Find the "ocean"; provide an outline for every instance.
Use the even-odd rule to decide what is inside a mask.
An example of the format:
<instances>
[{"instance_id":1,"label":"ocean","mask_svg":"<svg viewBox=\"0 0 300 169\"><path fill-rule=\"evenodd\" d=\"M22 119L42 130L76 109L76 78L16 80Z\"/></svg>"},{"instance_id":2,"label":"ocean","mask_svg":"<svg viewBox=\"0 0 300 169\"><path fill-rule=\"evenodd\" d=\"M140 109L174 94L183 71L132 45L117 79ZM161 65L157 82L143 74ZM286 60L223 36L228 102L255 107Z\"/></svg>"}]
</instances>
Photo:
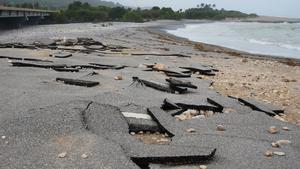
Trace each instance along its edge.
<instances>
[{"instance_id":1,"label":"ocean","mask_svg":"<svg viewBox=\"0 0 300 169\"><path fill-rule=\"evenodd\" d=\"M170 30L166 30L168 33L194 41L217 45L248 52L256 54L261 54L278 56L282 57L299 58L300 60L300 23L268 23L246 22L213 22L215 23L192 24L186 24L182 27L176 29Z\"/></svg>"}]
</instances>

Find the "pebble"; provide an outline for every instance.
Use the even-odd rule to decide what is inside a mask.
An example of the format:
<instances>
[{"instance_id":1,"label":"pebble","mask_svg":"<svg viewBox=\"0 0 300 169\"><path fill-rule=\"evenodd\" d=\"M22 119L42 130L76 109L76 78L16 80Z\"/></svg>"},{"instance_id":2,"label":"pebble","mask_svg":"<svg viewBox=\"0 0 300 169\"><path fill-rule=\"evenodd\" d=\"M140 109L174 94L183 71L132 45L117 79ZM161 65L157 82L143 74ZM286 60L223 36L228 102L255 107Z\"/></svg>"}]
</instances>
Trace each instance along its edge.
<instances>
[{"instance_id":1,"label":"pebble","mask_svg":"<svg viewBox=\"0 0 300 169\"><path fill-rule=\"evenodd\" d=\"M281 145L276 142L273 142L271 143L272 147L277 148L281 147L279 146Z\"/></svg>"},{"instance_id":2,"label":"pebble","mask_svg":"<svg viewBox=\"0 0 300 169\"><path fill-rule=\"evenodd\" d=\"M267 131L271 134L276 134L278 131L279 130L275 127L277 126L271 126Z\"/></svg>"},{"instance_id":3,"label":"pebble","mask_svg":"<svg viewBox=\"0 0 300 169\"><path fill-rule=\"evenodd\" d=\"M282 127L282 130L288 131L291 130L287 127Z\"/></svg>"},{"instance_id":4,"label":"pebble","mask_svg":"<svg viewBox=\"0 0 300 169\"><path fill-rule=\"evenodd\" d=\"M143 131L139 131L138 134L143 134L144 132Z\"/></svg>"},{"instance_id":5,"label":"pebble","mask_svg":"<svg viewBox=\"0 0 300 169\"><path fill-rule=\"evenodd\" d=\"M283 152L273 152L273 154L280 156L285 156L285 153Z\"/></svg>"},{"instance_id":6,"label":"pebble","mask_svg":"<svg viewBox=\"0 0 300 169\"><path fill-rule=\"evenodd\" d=\"M82 153L81 158L84 159L88 158L88 155L87 154L83 154Z\"/></svg>"},{"instance_id":7,"label":"pebble","mask_svg":"<svg viewBox=\"0 0 300 169\"><path fill-rule=\"evenodd\" d=\"M222 125L218 125L217 128L218 131L225 131L226 130L224 126Z\"/></svg>"},{"instance_id":8,"label":"pebble","mask_svg":"<svg viewBox=\"0 0 300 169\"><path fill-rule=\"evenodd\" d=\"M131 135L135 135L135 132L130 132Z\"/></svg>"},{"instance_id":9,"label":"pebble","mask_svg":"<svg viewBox=\"0 0 300 169\"><path fill-rule=\"evenodd\" d=\"M286 120L278 115L275 115L274 118L281 121L286 122Z\"/></svg>"},{"instance_id":10,"label":"pebble","mask_svg":"<svg viewBox=\"0 0 300 169\"><path fill-rule=\"evenodd\" d=\"M60 158L65 158L67 155L67 153L65 152L61 153L57 156Z\"/></svg>"},{"instance_id":11,"label":"pebble","mask_svg":"<svg viewBox=\"0 0 300 169\"><path fill-rule=\"evenodd\" d=\"M291 143L291 141L287 140L278 140L276 143L281 146L282 145L286 145Z\"/></svg>"},{"instance_id":12,"label":"pebble","mask_svg":"<svg viewBox=\"0 0 300 169\"><path fill-rule=\"evenodd\" d=\"M1 139L6 139L6 136L1 136Z\"/></svg>"},{"instance_id":13,"label":"pebble","mask_svg":"<svg viewBox=\"0 0 300 169\"><path fill-rule=\"evenodd\" d=\"M145 57L145 60L149 60L149 57Z\"/></svg>"},{"instance_id":14,"label":"pebble","mask_svg":"<svg viewBox=\"0 0 300 169\"><path fill-rule=\"evenodd\" d=\"M200 164L199 169L206 169L209 168L205 165L201 165Z\"/></svg>"},{"instance_id":15,"label":"pebble","mask_svg":"<svg viewBox=\"0 0 300 169\"><path fill-rule=\"evenodd\" d=\"M123 77L120 75L117 76L113 79L118 80L123 80Z\"/></svg>"},{"instance_id":16,"label":"pebble","mask_svg":"<svg viewBox=\"0 0 300 169\"><path fill-rule=\"evenodd\" d=\"M186 129L186 131L189 133L193 133L197 131L193 128L188 128L190 129Z\"/></svg>"},{"instance_id":17,"label":"pebble","mask_svg":"<svg viewBox=\"0 0 300 169\"><path fill-rule=\"evenodd\" d=\"M274 153L270 150L268 150L264 152L264 155L268 157L271 157L273 154Z\"/></svg>"},{"instance_id":18,"label":"pebble","mask_svg":"<svg viewBox=\"0 0 300 169\"><path fill-rule=\"evenodd\" d=\"M203 115L200 115L192 117L192 119L196 119L205 118L205 116Z\"/></svg>"},{"instance_id":19,"label":"pebble","mask_svg":"<svg viewBox=\"0 0 300 169\"><path fill-rule=\"evenodd\" d=\"M163 138L162 137L161 139L157 141L161 142L169 142L169 139Z\"/></svg>"}]
</instances>

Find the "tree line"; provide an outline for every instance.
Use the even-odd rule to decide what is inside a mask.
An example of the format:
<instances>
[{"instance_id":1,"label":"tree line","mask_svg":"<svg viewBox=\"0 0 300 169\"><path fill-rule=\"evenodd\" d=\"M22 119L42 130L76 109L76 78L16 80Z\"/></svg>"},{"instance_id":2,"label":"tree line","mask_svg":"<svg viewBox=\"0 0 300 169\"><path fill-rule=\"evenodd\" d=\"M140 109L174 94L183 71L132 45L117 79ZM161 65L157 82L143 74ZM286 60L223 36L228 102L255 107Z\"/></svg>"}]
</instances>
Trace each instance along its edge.
<instances>
[{"instance_id":1,"label":"tree line","mask_svg":"<svg viewBox=\"0 0 300 169\"><path fill-rule=\"evenodd\" d=\"M181 10L175 11L171 8L161 7L155 6L150 9L132 8L126 8L122 6L111 7L103 6L93 6L88 3L83 3L79 1L76 1L70 4L69 4L67 8L58 10L58 12L52 14L44 21L47 23L63 23L86 22L118 21L139 22L144 22L152 20L163 19L177 20L184 19L201 19L220 20L228 18L235 18L256 17L256 14L247 14L237 11L228 10L222 9L217 9L215 4L205 4L203 3L194 8L192 8L185 10ZM41 8L38 3L33 4L25 3L20 5L17 7L37 8Z\"/></svg>"}]
</instances>

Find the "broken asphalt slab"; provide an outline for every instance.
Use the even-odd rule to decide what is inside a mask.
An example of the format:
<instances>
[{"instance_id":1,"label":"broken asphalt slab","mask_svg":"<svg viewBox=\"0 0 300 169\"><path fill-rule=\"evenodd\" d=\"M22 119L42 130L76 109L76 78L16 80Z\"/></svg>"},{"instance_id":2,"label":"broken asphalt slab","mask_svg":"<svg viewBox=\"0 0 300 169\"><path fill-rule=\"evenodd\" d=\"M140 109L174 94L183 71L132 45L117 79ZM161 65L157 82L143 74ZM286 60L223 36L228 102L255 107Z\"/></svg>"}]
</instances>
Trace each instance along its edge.
<instances>
[{"instance_id":1,"label":"broken asphalt slab","mask_svg":"<svg viewBox=\"0 0 300 169\"><path fill-rule=\"evenodd\" d=\"M215 153L215 149L195 147L177 146L171 147L167 145L145 145L129 135L129 128L125 118L117 107L95 103L90 101L71 101L73 102L63 103L45 108L35 109L25 112L16 113L4 119L0 119L0 133L6 136L7 142L0 142L1 152L5 152L0 157L3 166L10 168L28 167L33 168L75 168L79 167L86 168L138 168L142 164L148 164L156 160L157 163L172 163L178 160L184 163L193 163L211 159ZM81 158L81 154L89 154L88 158ZM58 156L64 151L65 156Z\"/></svg>"}]
</instances>

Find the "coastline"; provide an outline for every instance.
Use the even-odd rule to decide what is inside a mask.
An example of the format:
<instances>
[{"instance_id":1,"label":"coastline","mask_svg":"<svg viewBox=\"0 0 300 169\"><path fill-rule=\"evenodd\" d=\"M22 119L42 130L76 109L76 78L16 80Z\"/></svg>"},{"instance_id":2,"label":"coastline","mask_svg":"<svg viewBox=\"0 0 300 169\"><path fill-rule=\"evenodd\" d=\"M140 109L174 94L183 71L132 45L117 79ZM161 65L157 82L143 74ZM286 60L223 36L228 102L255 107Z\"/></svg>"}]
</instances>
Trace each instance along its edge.
<instances>
[{"instance_id":1,"label":"coastline","mask_svg":"<svg viewBox=\"0 0 300 169\"><path fill-rule=\"evenodd\" d=\"M212 44L208 44L203 42L192 41L186 38L176 36L167 32L166 30L170 30L180 28L184 26L184 24L199 23L199 24L204 23L208 23L213 22L215 21L203 20L194 20L188 21L190 20L186 20L182 21L178 21L174 23L171 25L162 24L158 26L151 26L146 28L148 32L167 38L173 39L174 41L178 41L182 43L186 43L187 44L192 45L199 50L204 52L208 52L225 53L234 56L238 57L255 59L264 60L269 60L276 61L293 66L300 66L300 59L296 58L287 57L261 54L251 53L226 47L216 45ZM229 20L227 21L234 22L248 22L245 20ZM271 22L265 21L267 20L263 20L260 22L267 23L279 23L275 21ZM253 22L257 22L257 20L253 20ZM280 23L284 21L283 19ZM299 21L300 23L300 18Z\"/></svg>"},{"instance_id":2,"label":"coastline","mask_svg":"<svg viewBox=\"0 0 300 169\"><path fill-rule=\"evenodd\" d=\"M285 109L287 113L287 117L284 117L287 121L300 124L300 108L299 95L300 91L298 87L300 84L298 80L300 77L300 59L294 58L289 58L269 55L253 54L228 48L220 46L191 41L185 38L179 37L168 33L163 29L170 29L169 25L164 24L157 26L146 27L145 30L163 40L170 42L174 42L179 46L184 45L200 52L200 56L195 56L194 62L201 62L206 64L210 64L218 68L222 69L221 73L218 73L216 77L211 78L203 77L202 78L212 81L214 89L224 95L239 97L254 98L261 101L274 104ZM180 22L172 23L171 28L176 28L176 24L183 24L191 22Z\"/></svg>"}]
</instances>

